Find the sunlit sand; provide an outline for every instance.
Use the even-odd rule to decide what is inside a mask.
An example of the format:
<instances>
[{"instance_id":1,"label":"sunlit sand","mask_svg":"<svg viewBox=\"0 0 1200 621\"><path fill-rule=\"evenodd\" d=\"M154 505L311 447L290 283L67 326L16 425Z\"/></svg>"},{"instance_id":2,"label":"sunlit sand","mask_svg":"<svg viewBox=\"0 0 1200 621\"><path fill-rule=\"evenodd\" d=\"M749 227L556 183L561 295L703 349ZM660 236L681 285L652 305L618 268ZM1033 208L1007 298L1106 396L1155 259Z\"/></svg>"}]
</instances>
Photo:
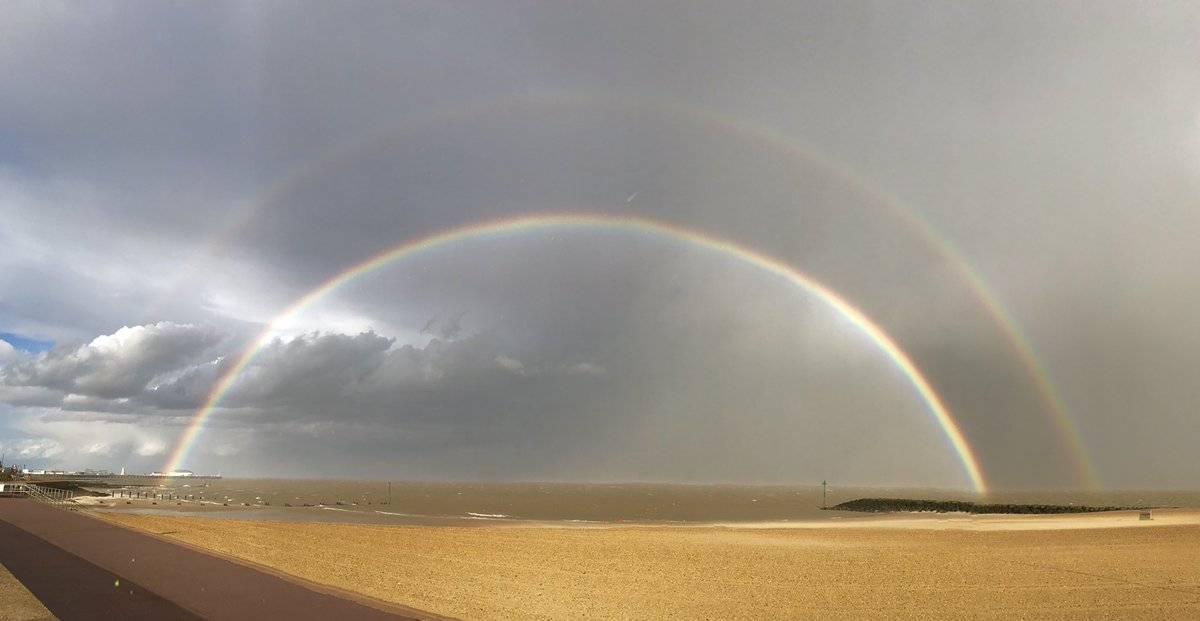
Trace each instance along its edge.
<instances>
[{"instance_id":1,"label":"sunlit sand","mask_svg":"<svg viewBox=\"0 0 1200 621\"><path fill-rule=\"evenodd\" d=\"M106 514L101 518L332 587L444 615L475 619L665 618L911 618L1012 617L1056 619L1200 617L1200 512L1192 510L1155 511L1152 521L1140 521L1136 512L1051 516L956 516L943 514L873 517L809 523L689 526L502 526L470 528L232 521L189 517Z\"/></svg>"}]
</instances>

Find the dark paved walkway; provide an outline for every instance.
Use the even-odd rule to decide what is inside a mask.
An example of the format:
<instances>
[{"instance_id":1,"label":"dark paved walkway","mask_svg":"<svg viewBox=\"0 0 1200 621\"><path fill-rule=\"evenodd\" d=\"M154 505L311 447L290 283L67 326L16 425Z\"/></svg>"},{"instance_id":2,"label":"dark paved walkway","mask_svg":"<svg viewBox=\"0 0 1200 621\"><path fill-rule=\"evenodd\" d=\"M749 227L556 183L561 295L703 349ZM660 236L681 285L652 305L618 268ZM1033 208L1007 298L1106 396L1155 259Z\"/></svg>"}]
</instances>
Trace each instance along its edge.
<instances>
[{"instance_id":1,"label":"dark paved walkway","mask_svg":"<svg viewBox=\"0 0 1200 621\"><path fill-rule=\"evenodd\" d=\"M6 522L0 522L0 559L14 576L53 613L63 620L75 618L100 618L137 620L200 619L196 615L127 580L122 581L118 576L57 547Z\"/></svg>"},{"instance_id":2,"label":"dark paved walkway","mask_svg":"<svg viewBox=\"0 0 1200 621\"><path fill-rule=\"evenodd\" d=\"M310 589L301 584L245 566L66 510L23 499L0 498L0 561L61 621L81 619L160 619L164 621L202 618L238 620L287 619L317 619L338 621L411 618Z\"/></svg>"}]
</instances>

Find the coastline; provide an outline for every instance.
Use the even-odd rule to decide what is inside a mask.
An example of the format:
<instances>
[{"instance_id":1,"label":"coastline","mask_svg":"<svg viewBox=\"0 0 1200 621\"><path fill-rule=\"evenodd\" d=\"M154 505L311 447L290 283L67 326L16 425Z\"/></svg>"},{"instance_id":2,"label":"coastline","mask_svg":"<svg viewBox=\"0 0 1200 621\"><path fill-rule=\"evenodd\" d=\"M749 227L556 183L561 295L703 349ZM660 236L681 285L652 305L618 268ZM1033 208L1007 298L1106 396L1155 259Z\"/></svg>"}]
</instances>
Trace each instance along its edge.
<instances>
[{"instance_id":1,"label":"coastline","mask_svg":"<svg viewBox=\"0 0 1200 621\"><path fill-rule=\"evenodd\" d=\"M844 529L850 528L924 530L1007 531L1031 531L1147 528L1161 526L1200 526L1200 509L1182 508L1169 508L1151 510L1151 520L1140 520L1140 510L1128 510L1067 514L972 514L964 513L902 512L849 517L817 522L755 522L713 523L714 526L744 529Z\"/></svg>"},{"instance_id":2,"label":"coastline","mask_svg":"<svg viewBox=\"0 0 1200 621\"><path fill-rule=\"evenodd\" d=\"M1020 616L1031 618L1089 618L1105 613L1137 618L1200 616L1200 509L1157 510L1152 521L1140 521L1135 512L1043 516L875 515L819 522L671 524L520 523L485 521L482 525L436 526L303 522L239 521L191 516L136 515L120 511L88 511L100 519L361 596L452 617L478 619L614 617L833 618Z\"/></svg>"},{"instance_id":3,"label":"coastline","mask_svg":"<svg viewBox=\"0 0 1200 621\"><path fill-rule=\"evenodd\" d=\"M1152 520L1140 521L1138 509L1068 513L1022 514L918 511L862 512L829 510L822 513L823 519L737 520L632 520L614 521L571 519L559 520L514 518L503 514L468 513L460 515L410 513L354 506L277 507L258 505L232 505L210 501L161 501L92 497L75 499L76 504L96 514L186 517L263 522L352 524L410 526L591 528L634 527L692 528L713 527L740 529L812 529L873 528L943 530L1043 530L1142 527L1173 525L1200 525L1200 508L1156 508L1151 510Z\"/></svg>"}]
</instances>

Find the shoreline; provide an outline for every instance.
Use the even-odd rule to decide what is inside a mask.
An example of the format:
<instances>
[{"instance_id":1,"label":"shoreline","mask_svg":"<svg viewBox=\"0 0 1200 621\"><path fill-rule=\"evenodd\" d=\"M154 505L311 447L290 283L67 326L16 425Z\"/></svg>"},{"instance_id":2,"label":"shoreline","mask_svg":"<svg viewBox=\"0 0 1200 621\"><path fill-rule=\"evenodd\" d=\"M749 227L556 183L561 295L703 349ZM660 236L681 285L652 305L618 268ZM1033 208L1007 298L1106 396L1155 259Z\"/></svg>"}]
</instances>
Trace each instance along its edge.
<instances>
[{"instance_id":1,"label":"shoreline","mask_svg":"<svg viewBox=\"0 0 1200 621\"><path fill-rule=\"evenodd\" d=\"M872 512L830 511L821 519L748 520L744 521L720 520L685 521L679 520L642 520L612 521L569 519L556 520L515 518L500 514L435 515L341 506L281 507L257 505L237 506L209 501L153 501L142 499L110 499L93 497L77 499L76 506L89 512L104 515L176 516L202 519L283 523L346 524L447 527L550 528L717 528L762 530L871 528L941 530L1057 530L1185 525L1200 525L1200 508L1169 508L1151 509L1151 520L1140 520L1140 509L1070 513L1025 514L916 511Z\"/></svg>"},{"instance_id":2,"label":"shoreline","mask_svg":"<svg viewBox=\"0 0 1200 621\"><path fill-rule=\"evenodd\" d=\"M716 523L712 525L746 529L836 529L845 528L931 530L998 531L1063 530L1084 530L1114 528L1145 528L1163 526L1200 526L1200 509L1188 508L1166 508L1151 511L1151 520L1140 520L1141 510L1124 510L1066 514L986 514L931 512L894 512L816 522L750 522Z\"/></svg>"},{"instance_id":3,"label":"shoreline","mask_svg":"<svg viewBox=\"0 0 1200 621\"><path fill-rule=\"evenodd\" d=\"M577 519L599 522L706 522L819 521L840 514L846 516L863 513L822 510L823 499L821 487L806 486L553 483L394 482L292 479L228 479L207 484L110 490L119 495L159 495L159 507L182 500L184 505L236 508L242 506L276 509L306 508L331 513L368 512L410 519L442 518L449 515L464 518L515 518L525 520L554 520ZM934 489L842 487L827 497L829 507L856 498L924 498L948 508L956 502L1104 507L1200 507L1200 491L1039 492L1006 491L979 498L959 491Z\"/></svg>"}]
</instances>

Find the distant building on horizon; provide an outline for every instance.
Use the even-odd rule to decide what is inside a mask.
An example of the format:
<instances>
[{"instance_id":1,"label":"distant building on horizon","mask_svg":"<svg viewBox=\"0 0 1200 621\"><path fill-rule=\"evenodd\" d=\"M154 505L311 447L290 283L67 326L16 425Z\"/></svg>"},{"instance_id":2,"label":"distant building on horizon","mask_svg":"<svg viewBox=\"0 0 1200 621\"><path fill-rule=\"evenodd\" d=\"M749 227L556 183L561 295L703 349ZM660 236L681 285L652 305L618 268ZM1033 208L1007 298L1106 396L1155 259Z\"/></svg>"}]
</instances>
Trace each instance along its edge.
<instances>
[{"instance_id":1,"label":"distant building on horizon","mask_svg":"<svg viewBox=\"0 0 1200 621\"><path fill-rule=\"evenodd\" d=\"M154 472L150 473L150 476L168 477L192 477L196 476L194 472L187 470L173 470L167 473L159 472Z\"/></svg>"}]
</instances>

